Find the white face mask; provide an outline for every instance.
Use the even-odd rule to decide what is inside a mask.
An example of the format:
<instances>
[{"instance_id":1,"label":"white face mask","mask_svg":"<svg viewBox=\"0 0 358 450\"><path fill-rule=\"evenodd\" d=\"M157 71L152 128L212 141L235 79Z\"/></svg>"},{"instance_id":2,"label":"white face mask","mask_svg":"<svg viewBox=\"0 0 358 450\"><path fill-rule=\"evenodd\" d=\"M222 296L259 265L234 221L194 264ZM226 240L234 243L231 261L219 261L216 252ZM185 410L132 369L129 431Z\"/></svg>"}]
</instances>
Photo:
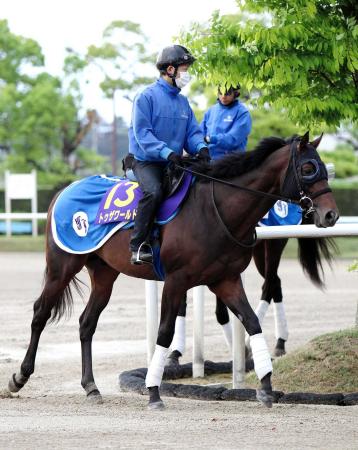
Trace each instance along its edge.
<instances>
[{"instance_id":1,"label":"white face mask","mask_svg":"<svg viewBox=\"0 0 358 450\"><path fill-rule=\"evenodd\" d=\"M177 87L181 89L184 87L190 82L191 78L190 74L186 71L184 72L179 72L179 75L175 80Z\"/></svg>"}]
</instances>

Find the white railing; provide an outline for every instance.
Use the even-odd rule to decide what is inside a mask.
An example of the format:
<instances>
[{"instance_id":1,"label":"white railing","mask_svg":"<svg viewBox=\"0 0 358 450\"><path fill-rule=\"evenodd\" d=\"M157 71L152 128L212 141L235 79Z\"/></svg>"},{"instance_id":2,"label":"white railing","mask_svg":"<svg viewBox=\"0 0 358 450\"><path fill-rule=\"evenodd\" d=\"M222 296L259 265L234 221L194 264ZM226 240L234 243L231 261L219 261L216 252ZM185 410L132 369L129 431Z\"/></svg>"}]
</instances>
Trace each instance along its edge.
<instances>
[{"instance_id":1,"label":"white railing","mask_svg":"<svg viewBox=\"0 0 358 450\"><path fill-rule=\"evenodd\" d=\"M0 213L0 220L31 220L33 219L38 220L42 220L47 219L47 212L43 212L45 213Z\"/></svg>"},{"instance_id":2,"label":"white railing","mask_svg":"<svg viewBox=\"0 0 358 450\"><path fill-rule=\"evenodd\" d=\"M325 228L318 228L313 225L301 225L258 227L256 229L259 239L277 239L281 238L320 237L358 236L358 216L348 216L340 218L335 227ZM193 293L193 307L194 313L193 324L193 377L200 377L204 375L204 323L203 317L204 307L204 286L199 286L194 288ZM233 388L240 388L244 387L245 368L245 331L243 326L239 320L231 314L232 318L233 332ZM147 330L151 329L147 336L147 340L152 340L147 346L150 350L147 355L148 365L151 360L156 341L158 326L158 310L157 281L146 280L146 291L147 317L152 317L152 322L147 325ZM148 296L149 292L154 295ZM147 311L150 307L150 313Z\"/></svg>"},{"instance_id":3,"label":"white railing","mask_svg":"<svg viewBox=\"0 0 358 450\"><path fill-rule=\"evenodd\" d=\"M18 220L32 220L32 235L33 237L38 235L37 222L39 220L47 220L47 212L41 213L38 212L28 213L0 213L0 221L5 221L6 225L6 235L10 237L12 233L11 230L11 221Z\"/></svg>"}]
</instances>

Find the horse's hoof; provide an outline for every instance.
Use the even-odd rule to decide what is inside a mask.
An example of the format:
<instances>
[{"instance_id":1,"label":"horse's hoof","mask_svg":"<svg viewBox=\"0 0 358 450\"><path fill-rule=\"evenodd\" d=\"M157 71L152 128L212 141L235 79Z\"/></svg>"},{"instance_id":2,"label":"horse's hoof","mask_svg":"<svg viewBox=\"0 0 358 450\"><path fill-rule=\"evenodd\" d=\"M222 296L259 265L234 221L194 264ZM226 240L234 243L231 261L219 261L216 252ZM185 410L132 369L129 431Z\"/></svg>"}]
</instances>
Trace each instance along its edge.
<instances>
[{"instance_id":1,"label":"horse's hoof","mask_svg":"<svg viewBox=\"0 0 358 450\"><path fill-rule=\"evenodd\" d=\"M283 349L279 348L275 348L274 351L274 356L276 357L280 357L285 355L286 353L287 352Z\"/></svg>"},{"instance_id":2,"label":"horse's hoof","mask_svg":"<svg viewBox=\"0 0 358 450\"><path fill-rule=\"evenodd\" d=\"M175 367L175 368L179 366L180 364L179 365L179 360L175 358L167 358L166 365L166 366L171 367Z\"/></svg>"},{"instance_id":3,"label":"horse's hoof","mask_svg":"<svg viewBox=\"0 0 358 450\"><path fill-rule=\"evenodd\" d=\"M148 408L150 410L164 410L165 408L165 406L162 400L158 400L160 401L150 402L149 401Z\"/></svg>"},{"instance_id":4,"label":"horse's hoof","mask_svg":"<svg viewBox=\"0 0 358 450\"><path fill-rule=\"evenodd\" d=\"M273 396L269 394L265 391L262 389L257 389L256 392L256 396L257 400L264 404L266 407L271 408L272 408L273 398Z\"/></svg>"},{"instance_id":5,"label":"horse's hoof","mask_svg":"<svg viewBox=\"0 0 358 450\"><path fill-rule=\"evenodd\" d=\"M179 358L183 355L177 350L175 350L171 352L166 361L166 366L172 367L176 367L180 366Z\"/></svg>"},{"instance_id":6,"label":"horse's hoof","mask_svg":"<svg viewBox=\"0 0 358 450\"><path fill-rule=\"evenodd\" d=\"M103 399L100 393L97 390L97 393L93 392L87 395L87 400L92 404L103 404Z\"/></svg>"},{"instance_id":7,"label":"horse's hoof","mask_svg":"<svg viewBox=\"0 0 358 450\"><path fill-rule=\"evenodd\" d=\"M16 374L14 373L10 379L8 384L8 388L11 393L16 393L20 391L20 389L25 385L17 382L15 376L16 378Z\"/></svg>"}]
</instances>

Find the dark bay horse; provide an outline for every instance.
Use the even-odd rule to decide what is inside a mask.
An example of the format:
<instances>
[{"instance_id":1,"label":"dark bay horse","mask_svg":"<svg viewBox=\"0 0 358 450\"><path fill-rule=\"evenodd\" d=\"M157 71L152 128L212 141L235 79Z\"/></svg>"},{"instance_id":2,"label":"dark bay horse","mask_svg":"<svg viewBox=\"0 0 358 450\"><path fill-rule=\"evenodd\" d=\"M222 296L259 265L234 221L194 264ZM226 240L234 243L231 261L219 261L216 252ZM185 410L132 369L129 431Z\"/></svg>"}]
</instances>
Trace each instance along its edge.
<instances>
[{"instance_id":1,"label":"dark bay horse","mask_svg":"<svg viewBox=\"0 0 358 450\"><path fill-rule=\"evenodd\" d=\"M149 408L158 409L164 407L158 392L181 301L187 290L199 285L207 285L242 322L249 335L255 370L262 386L257 391L257 398L268 407L272 407L271 360L258 319L248 302L240 276L251 260L256 224L273 205L278 198L299 200L306 209L313 214L316 227L332 227L340 216L327 180L327 172L316 150L320 139L310 143L307 132L303 137L295 140L290 145L278 138L269 138L262 141L256 150L246 154L232 155L212 165L204 164L194 167L204 175L214 177L218 181L196 180L180 212L176 218L161 228L161 258L166 274L161 303L161 315L156 348L147 372L146 385L149 390ZM39 298L35 301L30 343L19 372L13 375L9 383L10 392L17 392L22 388L34 371L36 353L41 333L48 321L59 319L72 305L70 282L76 283L76 274L86 267L91 278L91 293L87 304L79 319L82 357L82 376L81 383L89 399L101 400L100 392L95 384L92 367L92 339L100 315L110 299L112 287L120 272L133 277L156 280L156 276L151 266L131 266L129 247L130 231L118 231L100 248L89 254L71 254L64 251L55 244L51 231L51 219L52 203L49 212L47 227L45 283Z\"/></svg>"}]
</instances>

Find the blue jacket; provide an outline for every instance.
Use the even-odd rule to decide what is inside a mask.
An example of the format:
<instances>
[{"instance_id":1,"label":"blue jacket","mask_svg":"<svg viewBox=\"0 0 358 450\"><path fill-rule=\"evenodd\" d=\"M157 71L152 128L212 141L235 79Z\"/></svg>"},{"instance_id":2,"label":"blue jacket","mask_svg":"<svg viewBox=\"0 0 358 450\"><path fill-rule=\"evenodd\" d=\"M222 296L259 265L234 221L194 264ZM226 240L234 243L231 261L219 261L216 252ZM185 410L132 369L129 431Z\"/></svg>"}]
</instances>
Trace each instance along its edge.
<instances>
[{"instance_id":1,"label":"blue jacket","mask_svg":"<svg viewBox=\"0 0 358 450\"><path fill-rule=\"evenodd\" d=\"M180 89L170 85L161 78L146 88L136 96L133 107L131 124L128 132L129 136L129 152L133 154L136 159L142 161L150 161L165 162L172 151L181 156L184 148L189 154L195 154L202 148L207 146L204 142L202 133L186 97L180 94Z\"/></svg>"},{"instance_id":2,"label":"blue jacket","mask_svg":"<svg viewBox=\"0 0 358 450\"><path fill-rule=\"evenodd\" d=\"M243 152L246 150L247 138L251 130L251 116L246 106L237 100L229 106L222 105L219 101L205 113L201 126L204 136L210 136L210 146L209 144L210 155L212 159L220 159L226 154L236 151Z\"/></svg>"}]
</instances>

